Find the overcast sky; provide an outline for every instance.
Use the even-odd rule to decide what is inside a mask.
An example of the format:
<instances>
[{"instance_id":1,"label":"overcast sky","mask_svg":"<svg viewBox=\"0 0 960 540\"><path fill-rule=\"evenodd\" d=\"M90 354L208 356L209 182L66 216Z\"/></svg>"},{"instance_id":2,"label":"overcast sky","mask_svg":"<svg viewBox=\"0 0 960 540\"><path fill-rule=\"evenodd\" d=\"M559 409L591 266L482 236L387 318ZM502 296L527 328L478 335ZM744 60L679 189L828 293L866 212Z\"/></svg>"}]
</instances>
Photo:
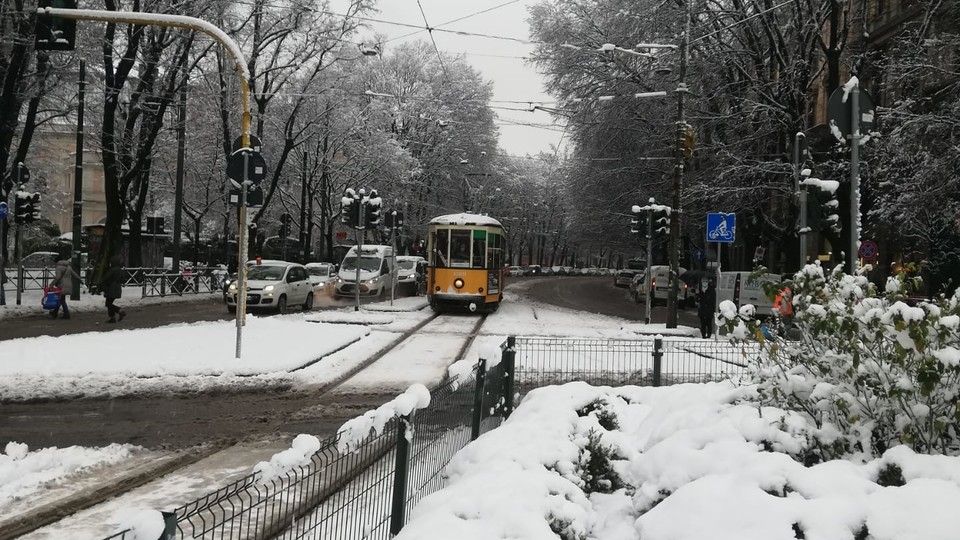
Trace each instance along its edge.
<instances>
[{"instance_id":1,"label":"overcast sky","mask_svg":"<svg viewBox=\"0 0 960 540\"><path fill-rule=\"evenodd\" d=\"M435 31L434 37L440 50L453 54L466 53L466 60L494 85L494 100L532 101L552 99L544 91L542 78L533 67L522 59L532 51L532 46L510 41L460 35ZM541 0L517 0L512 3L449 25L442 23L510 2L510 0L420 0L428 23L434 27L522 38L528 38L528 7ZM507 153L519 155L534 154L560 142L562 135L560 128L546 129L514 125L510 122L541 124L552 124L551 116L541 111L531 112L494 109L499 118L500 145ZM416 0L380 0L380 13L371 17L390 21L420 25L425 24ZM374 33L384 33L390 40L417 30L389 24L371 23L371 29L360 34L368 38ZM425 30L408 37L388 42L386 49L412 39L430 40ZM526 104L492 103L498 107L526 109ZM341 12L348 0L331 0L331 6Z\"/></svg>"}]
</instances>

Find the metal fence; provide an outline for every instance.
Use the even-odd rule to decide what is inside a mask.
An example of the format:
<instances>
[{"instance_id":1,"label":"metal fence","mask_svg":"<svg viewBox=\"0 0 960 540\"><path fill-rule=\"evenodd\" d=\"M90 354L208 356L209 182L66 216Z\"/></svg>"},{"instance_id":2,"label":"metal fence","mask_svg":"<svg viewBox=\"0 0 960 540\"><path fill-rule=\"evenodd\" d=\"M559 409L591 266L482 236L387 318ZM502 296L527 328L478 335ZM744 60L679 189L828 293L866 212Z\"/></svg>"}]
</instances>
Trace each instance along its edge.
<instances>
[{"instance_id":1,"label":"metal fence","mask_svg":"<svg viewBox=\"0 0 960 540\"><path fill-rule=\"evenodd\" d=\"M135 277L140 281L143 297L163 297L169 295L176 295L212 293L221 292L227 275L223 272L215 269L205 268L200 268L193 272L187 273L153 272L144 272Z\"/></svg>"},{"instance_id":2,"label":"metal fence","mask_svg":"<svg viewBox=\"0 0 960 540\"><path fill-rule=\"evenodd\" d=\"M655 338L630 340L532 337L517 337L516 342L516 374L515 383L520 391L524 392L537 387L574 381L582 381L599 385L655 385L720 380L745 374L748 359L758 353L756 348L731 344L724 340L710 340L675 338Z\"/></svg>"},{"instance_id":3,"label":"metal fence","mask_svg":"<svg viewBox=\"0 0 960 540\"><path fill-rule=\"evenodd\" d=\"M20 283L20 290L24 291L41 290L45 289L53 279L55 275L55 268L51 267L33 268L23 268L22 274L20 274L20 269L14 265L14 267L4 267L4 273L6 277L6 281L16 292L16 285Z\"/></svg>"},{"instance_id":4,"label":"metal fence","mask_svg":"<svg viewBox=\"0 0 960 540\"><path fill-rule=\"evenodd\" d=\"M326 439L308 463L271 478L256 472L165 514L167 526L162 539L274 539L387 540L399 531L409 510L423 497L443 487L442 471L453 455L482 433L497 427L512 408L512 399L503 393L510 390L511 370L504 362L487 370L485 361L475 365L471 380L449 379L431 391L431 405L411 415L391 419L380 433L372 434L357 447L341 453L339 435ZM128 530L115 533L108 539L127 540L134 535Z\"/></svg>"},{"instance_id":5,"label":"metal fence","mask_svg":"<svg viewBox=\"0 0 960 540\"><path fill-rule=\"evenodd\" d=\"M481 434L497 427L513 410L515 396L540 386L577 381L606 385L658 385L719 380L745 374L747 363L757 349L710 340L662 338L628 340L530 337L510 338L501 346L501 358L488 362L482 358L474 367L470 380L449 379L431 391L431 405L411 415L391 419L380 433L372 434L348 452L339 450L340 436L325 439L308 463L268 479L259 471L164 514L168 526L161 540L186 538L220 540L262 539L387 540L400 531L409 512L424 497L444 487L443 470L456 453ZM122 531L108 538L126 540L130 531Z\"/></svg>"}]
</instances>

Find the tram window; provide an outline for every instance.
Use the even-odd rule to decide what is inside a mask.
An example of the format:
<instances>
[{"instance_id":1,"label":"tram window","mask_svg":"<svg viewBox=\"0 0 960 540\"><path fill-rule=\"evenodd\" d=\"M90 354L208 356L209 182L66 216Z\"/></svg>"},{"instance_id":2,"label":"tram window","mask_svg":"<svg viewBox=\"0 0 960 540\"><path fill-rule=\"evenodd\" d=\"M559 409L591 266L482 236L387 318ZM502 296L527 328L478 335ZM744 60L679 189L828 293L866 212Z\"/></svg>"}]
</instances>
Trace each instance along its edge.
<instances>
[{"instance_id":1,"label":"tram window","mask_svg":"<svg viewBox=\"0 0 960 540\"><path fill-rule=\"evenodd\" d=\"M499 269L501 256L500 245L501 235L494 233L488 233L487 268L492 269Z\"/></svg>"},{"instance_id":2,"label":"tram window","mask_svg":"<svg viewBox=\"0 0 960 540\"><path fill-rule=\"evenodd\" d=\"M448 267L448 262L447 255L449 242L448 241L448 237L449 231L445 229L440 229L435 234L433 240L433 252L431 255L435 267Z\"/></svg>"},{"instance_id":3,"label":"tram window","mask_svg":"<svg viewBox=\"0 0 960 540\"><path fill-rule=\"evenodd\" d=\"M484 268L487 243L487 232L483 230L475 230L473 233L473 249L472 266L476 268Z\"/></svg>"},{"instance_id":4,"label":"tram window","mask_svg":"<svg viewBox=\"0 0 960 540\"><path fill-rule=\"evenodd\" d=\"M471 248L470 241L470 230L452 230L450 233L450 266L455 267L470 267L470 262Z\"/></svg>"}]
</instances>

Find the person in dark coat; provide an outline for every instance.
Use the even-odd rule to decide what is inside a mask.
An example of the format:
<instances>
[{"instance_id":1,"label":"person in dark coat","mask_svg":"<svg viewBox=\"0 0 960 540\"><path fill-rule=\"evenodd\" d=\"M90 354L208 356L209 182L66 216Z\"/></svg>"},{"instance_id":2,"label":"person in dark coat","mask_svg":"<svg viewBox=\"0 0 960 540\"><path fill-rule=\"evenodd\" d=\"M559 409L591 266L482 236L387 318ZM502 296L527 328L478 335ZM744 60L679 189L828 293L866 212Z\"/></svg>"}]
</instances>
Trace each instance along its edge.
<instances>
[{"instance_id":1,"label":"person in dark coat","mask_svg":"<svg viewBox=\"0 0 960 540\"><path fill-rule=\"evenodd\" d=\"M703 338L708 338L712 336L714 329L714 314L716 307L716 291L714 282L710 280L705 291L701 286L701 291L698 297L698 315L700 326L701 334Z\"/></svg>"},{"instance_id":2,"label":"person in dark coat","mask_svg":"<svg viewBox=\"0 0 960 540\"><path fill-rule=\"evenodd\" d=\"M110 262L110 266L103 278L102 283L102 287L109 318L107 323L115 323L123 320L126 314L120 307L116 306L114 302L122 296L123 275L122 264L120 256L114 256Z\"/></svg>"},{"instance_id":3,"label":"person in dark coat","mask_svg":"<svg viewBox=\"0 0 960 540\"><path fill-rule=\"evenodd\" d=\"M62 309L62 319L70 319L70 314L67 302L67 297L73 290L74 286L79 286L80 276L73 270L70 258L70 249L64 249L61 253L60 260L57 261L55 269L55 275L51 285L61 288L58 307L50 312L50 317L56 319L60 310Z\"/></svg>"}]
</instances>

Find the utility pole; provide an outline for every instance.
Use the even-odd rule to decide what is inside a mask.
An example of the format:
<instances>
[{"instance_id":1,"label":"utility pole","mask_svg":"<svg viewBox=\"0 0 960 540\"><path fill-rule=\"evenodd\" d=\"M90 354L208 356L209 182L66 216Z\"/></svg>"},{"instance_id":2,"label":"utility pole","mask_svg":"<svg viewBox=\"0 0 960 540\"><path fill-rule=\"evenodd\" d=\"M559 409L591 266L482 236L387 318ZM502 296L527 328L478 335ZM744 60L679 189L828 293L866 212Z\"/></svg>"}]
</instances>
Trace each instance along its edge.
<instances>
[{"instance_id":1,"label":"utility pole","mask_svg":"<svg viewBox=\"0 0 960 540\"><path fill-rule=\"evenodd\" d=\"M182 222L183 194L184 185L186 112L188 74L185 71L179 100L177 136L178 140L177 165L175 185L175 199L173 233L172 270L178 274L180 269Z\"/></svg>"},{"instance_id":2,"label":"utility pole","mask_svg":"<svg viewBox=\"0 0 960 540\"><path fill-rule=\"evenodd\" d=\"M794 185L799 203L799 246L800 250L799 267L802 270L806 263L808 251L807 240L808 235L807 228L807 193L800 180L801 176L802 158L801 141L806 139L805 134L799 131L795 134L794 145Z\"/></svg>"},{"instance_id":3,"label":"utility pole","mask_svg":"<svg viewBox=\"0 0 960 540\"><path fill-rule=\"evenodd\" d=\"M364 201L365 197L365 192L361 189L359 193L360 197L354 202L359 205L359 215L357 231L356 230L357 238L355 269L355 282L354 286L355 292L355 311L359 311L360 305L360 286L361 258L363 237L365 233L365 205Z\"/></svg>"},{"instance_id":4,"label":"utility pole","mask_svg":"<svg viewBox=\"0 0 960 540\"><path fill-rule=\"evenodd\" d=\"M666 324L666 328L676 328L678 323L677 306L679 291L679 275L681 194L683 187L686 166L685 143L686 124L685 119L685 96L687 92L686 75L688 60L689 39L691 28L691 6L690 1L686 0L684 4L685 10L685 27L682 35L679 52L680 58L679 79L676 91L677 99L677 122L676 161L674 169L671 206L673 212L678 215L671 217L670 236L670 287L668 295L668 310Z\"/></svg>"},{"instance_id":5,"label":"utility pole","mask_svg":"<svg viewBox=\"0 0 960 540\"><path fill-rule=\"evenodd\" d=\"M81 276L81 250L83 194L83 166L85 79L85 60L80 58L78 78L78 102L74 178L74 194L72 220L72 269L76 276ZM74 280L74 286L70 293L71 300L80 301L80 287L81 279ZM88 288L92 285L88 283Z\"/></svg>"}]
</instances>

